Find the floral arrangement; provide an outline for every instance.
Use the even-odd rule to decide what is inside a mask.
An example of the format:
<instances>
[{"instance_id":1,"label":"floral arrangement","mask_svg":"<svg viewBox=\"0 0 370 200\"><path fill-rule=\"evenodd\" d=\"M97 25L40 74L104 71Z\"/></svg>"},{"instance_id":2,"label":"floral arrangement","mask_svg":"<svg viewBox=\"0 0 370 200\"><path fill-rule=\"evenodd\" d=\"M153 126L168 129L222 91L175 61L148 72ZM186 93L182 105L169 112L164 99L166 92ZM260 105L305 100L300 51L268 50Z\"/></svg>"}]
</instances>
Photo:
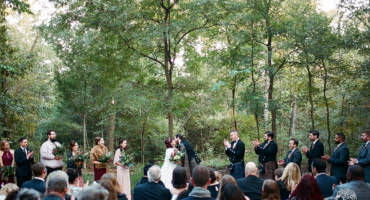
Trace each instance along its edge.
<instances>
[{"instance_id":1,"label":"floral arrangement","mask_svg":"<svg viewBox=\"0 0 370 200\"><path fill-rule=\"evenodd\" d=\"M0 169L1 175L1 179L4 181L8 181L9 177L14 176L15 174L15 168L11 166L5 166Z\"/></svg>"},{"instance_id":2,"label":"floral arrangement","mask_svg":"<svg viewBox=\"0 0 370 200\"><path fill-rule=\"evenodd\" d=\"M127 152L123 150L121 153L121 155L119 161L122 165L129 167L132 167L133 165L133 160L132 156L127 153Z\"/></svg>"},{"instance_id":3,"label":"floral arrangement","mask_svg":"<svg viewBox=\"0 0 370 200\"><path fill-rule=\"evenodd\" d=\"M60 157L64 157L65 148L61 145L55 145L57 146L53 149L53 153L55 157L59 156Z\"/></svg>"},{"instance_id":4,"label":"floral arrangement","mask_svg":"<svg viewBox=\"0 0 370 200\"><path fill-rule=\"evenodd\" d=\"M75 166L80 167L87 159L88 161L90 154L89 156L89 152L84 153L82 152L78 152L77 155L72 158L72 161L77 165Z\"/></svg>"},{"instance_id":5,"label":"floral arrangement","mask_svg":"<svg viewBox=\"0 0 370 200\"><path fill-rule=\"evenodd\" d=\"M106 163L110 161L112 158L112 152L107 152L109 153L106 153L97 160L102 163Z\"/></svg>"},{"instance_id":6,"label":"floral arrangement","mask_svg":"<svg viewBox=\"0 0 370 200\"><path fill-rule=\"evenodd\" d=\"M171 155L169 160L174 163L178 165L182 165L185 155L185 153L180 151L176 149L175 149L173 153Z\"/></svg>"}]
</instances>

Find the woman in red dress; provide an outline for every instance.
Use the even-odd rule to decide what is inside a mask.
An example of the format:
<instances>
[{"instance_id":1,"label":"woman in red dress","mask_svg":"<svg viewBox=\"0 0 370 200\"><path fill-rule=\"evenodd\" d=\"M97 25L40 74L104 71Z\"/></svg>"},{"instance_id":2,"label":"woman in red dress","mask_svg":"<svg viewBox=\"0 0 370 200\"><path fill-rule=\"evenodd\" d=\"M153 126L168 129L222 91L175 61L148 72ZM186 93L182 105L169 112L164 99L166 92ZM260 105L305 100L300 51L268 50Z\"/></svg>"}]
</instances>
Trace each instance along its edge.
<instances>
[{"instance_id":1,"label":"woman in red dress","mask_svg":"<svg viewBox=\"0 0 370 200\"><path fill-rule=\"evenodd\" d=\"M14 150L12 150L11 151L9 142L6 140L2 140L0 143L0 168L3 168L8 166L13 167L15 162L14 159ZM0 174L0 183L6 185L4 184L11 183L15 183L14 176L14 170L11 176L6 177L3 181L2 174Z\"/></svg>"}]
</instances>

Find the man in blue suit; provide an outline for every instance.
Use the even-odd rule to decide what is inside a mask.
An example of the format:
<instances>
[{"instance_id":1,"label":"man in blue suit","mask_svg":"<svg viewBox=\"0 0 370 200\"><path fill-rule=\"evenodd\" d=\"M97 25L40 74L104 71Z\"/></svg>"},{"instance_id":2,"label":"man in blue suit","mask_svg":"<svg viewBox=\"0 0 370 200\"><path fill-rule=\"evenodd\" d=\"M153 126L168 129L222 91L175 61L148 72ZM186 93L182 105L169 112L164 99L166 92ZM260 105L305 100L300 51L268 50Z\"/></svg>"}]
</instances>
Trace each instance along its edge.
<instances>
[{"instance_id":1,"label":"man in blue suit","mask_svg":"<svg viewBox=\"0 0 370 200\"><path fill-rule=\"evenodd\" d=\"M34 178L34 179L27 181L22 184L21 188L26 188L33 189L39 192L43 195L45 193L46 189L45 182L45 178L47 174L47 172L46 168L41 162L34 164L32 167L32 171L35 177Z\"/></svg>"},{"instance_id":2,"label":"man in blue suit","mask_svg":"<svg viewBox=\"0 0 370 200\"><path fill-rule=\"evenodd\" d=\"M309 138L312 143L309 150L307 147L302 148L302 152L307 156L309 163L307 164L309 164L308 168L311 173L312 171L311 166L314 159L321 159L321 155L322 157L324 154L324 148L323 144L319 139L319 131L315 130L311 130L309 134Z\"/></svg>"},{"instance_id":3,"label":"man in blue suit","mask_svg":"<svg viewBox=\"0 0 370 200\"><path fill-rule=\"evenodd\" d=\"M364 170L365 178L365 182L370 183L370 130L365 130L367 131L362 132L361 137L364 143L360 148L358 157L357 159L353 158L351 158L350 166L351 165L357 164L360 165Z\"/></svg>"},{"instance_id":4,"label":"man in blue suit","mask_svg":"<svg viewBox=\"0 0 370 200\"><path fill-rule=\"evenodd\" d=\"M326 162L320 159L315 159L312 164L312 168L313 174L320 189L324 197L324 198L329 197L332 195L333 191L333 187L334 187L339 184L339 182L335 177L327 175L325 172L326 172Z\"/></svg>"},{"instance_id":5,"label":"man in blue suit","mask_svg":"<svg viewBox=\"0 0 370 200\"><path fill-rule=\"evenodd\" d=\"M327 160L331 165L331 175L335 177L344 184L346 181L346 175L348 167L349 155L349 150L345 143L345 135L342 133L337 133L335 136L335 144L338 144L337 145L334 149L331 156L329 157L328 155L322 156L322 159Z\"/></svg>"},{"instance_id":6,"label":"man in blue suit","mask_svg":"<svg viewBox=\"0 0 370 200\"><path fill-rule=\"evenodd\" d=\"M289 141L289 147L290 151L288 151L286 156L284 160L280 160L279 159L278 164L285 167L291 162L293 162L295 163L300 167L302 159L302 157L301 153L298 148L298 140L291 138Z\"/></svg>"}]
</instances>

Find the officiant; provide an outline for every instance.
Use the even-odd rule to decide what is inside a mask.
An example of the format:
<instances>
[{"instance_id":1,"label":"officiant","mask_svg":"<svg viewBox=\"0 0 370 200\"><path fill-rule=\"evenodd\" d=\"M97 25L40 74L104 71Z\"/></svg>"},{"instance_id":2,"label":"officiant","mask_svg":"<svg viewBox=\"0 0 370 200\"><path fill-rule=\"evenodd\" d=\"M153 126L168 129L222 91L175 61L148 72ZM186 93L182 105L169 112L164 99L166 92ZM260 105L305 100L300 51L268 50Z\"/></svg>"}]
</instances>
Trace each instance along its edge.
<instances>
[{"instance_id":1,"label":"officiant","mask_svg":"<svg viewBox=\"0 0 370 200\"><path fill-rule=\"evenodd\" d=\"M225 138L224 141L225 150L226 154L229 158L230 163L229 168L230 174L236 179L245 177L244 159L245 149L245 144L240 140L237 129L230 132L230 139L232 140L231 145Z\"/></svg>"}]
</instances>

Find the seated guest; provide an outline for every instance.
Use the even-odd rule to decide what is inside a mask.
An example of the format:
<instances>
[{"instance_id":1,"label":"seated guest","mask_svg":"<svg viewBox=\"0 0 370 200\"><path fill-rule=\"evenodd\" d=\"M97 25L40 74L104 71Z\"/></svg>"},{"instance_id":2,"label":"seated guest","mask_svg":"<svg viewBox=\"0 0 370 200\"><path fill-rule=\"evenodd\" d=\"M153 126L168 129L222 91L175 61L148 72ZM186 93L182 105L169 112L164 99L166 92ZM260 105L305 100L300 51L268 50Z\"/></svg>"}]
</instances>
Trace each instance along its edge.
<instances>
[{"instance_id":1,"label":"seated guest","mask_svg":"<svg viewBox=\"0 0 370 200\"><path fill-rule=\"evenodd\" d=\"M32 171L34 175L34 179L27 181L23 183L21 188L26 188L33 189L39 192L43 195L44 194L46 190L45 182L45 178L47 174L47 172L46 167L40 162L35 164L32 167Z\"/></svg>"},{"instance_id":2,"label":"seated guest","mask_svg":"<svg viewBox=\"0 0 370 200\"><path fill-rule=\"evenodd\" d=\"M108 190L109 194L108 200L123 200L127 200L127 199L126 195L123 195L118 199L119 191L119 187L113 185L113 183L107 179L101 179L99 182L100 185L104 187L104 188Z\"/></svg>"},{"instance_id":3,"label":"seated guest","mask_svg":"<svg viewBox=\"0 0 370 200\"><path fill-rule=\"evenodd\" d=\"M160 167L156 165L155 165L148 169L148 182L143 184L137 185L134 189L134 199L137 200L170 200L172 196L169 190L162 185L164 184L160 184L160 178L161 176L160 171Z\"/></svg>"},{"instance_id":4,"label":"seated guest","mask_svg":"<svg viewBox=\"0 0 370 200\"><path fill-rule=\"evenodd\" d=\"M210 185L206 188L210 191L212 198L216 198L218 194L219 190L219 186L220 186L219 182L217 181L216 174L214 170L215 169L210 169L210 176L211 180Z\"/></svg>"},{"instance_id":5,"label":"seated guest","mask_svg":"<svg viewBox=\"0 0 370 200\"><path fill-rule=\"evenodd\" d=\"M172 193L172 199L175 200L179 194L188 188L188 182L185 168L180 166L178 166L173 170L172 177L172 185L173 187L170 192Z\"/></svg>"},{"instance_id":6,"label":"seated guest","mask_svg":"<svg viewBox=\"0 0 370 200\"><path fill-rule=\"evenodd\" d=\"M14 191L18 191L19 189L17 185L13 183L9 183L1 187L0 194L0 198L1 200L5 199L8 195Z\"/></svg>"},{"instance_id":7,"label":"seated guest","mask_svg":"<svg viewBox=\"0 0 370 200\"><path fill-rule=\"evenodd\" d=\"M43 200L64 200L68 190L68 183L65 178L58 176L50 177L49 175L48 179L49 179L46 186L47 194L44 198ZM53 174L52 172L50 175ZM55 172L57 172L56 170Z\"/></svg>"},{"instance_id":8,"label":"seated guest","mask_svg":"<svg viewBox=\"0 0 370 200\"><path fill-rule=\"evenodd\" d=\"M281 168L277 168L274 172L275 181L278 181L281 177L283 173L284 169L285 168L279 167Z\"/></svg>"},{"instance_id":9,"label":"seated guest","mask_svg":"<svg viewBox=\"0 0 370 200\"><path fill-rule=\"evenodd\" d=\"M304 175L301 180L292 193L290 197L290 199L295 200L323 200L323 196L321 191L313 176L309 175Z\"/></svg>"},{"instance_id":10,"label":"seated guest","mask_svg":"<svg viewBox=\"0 0 370 200\"><path fill-rule=\"evenodd\" d=\"M78 171L76 169L72 168L68 168L66 171L67 175L68 175L69 189L69 194L70 194L75 197L77 197L82 190L82 189L83 188L78 186L79 183L77 178L79 175Z\"/></svg>"},{"instance_id":11,"label":"seated guest","mask_svg":"<svg viewBox=\"0 0 370 200\"><path fill-rule=\"evenodd\" d=\"M82 190L78 197L76 198L79 200L108 200L109 193L105 188L98 184L94 184L90 186L89 186Z\"/></svg>"},{"instance_id":12,"label":"seated guest","mask_svg":"<svg viewBox=\"0 0 370 200\"><path fill-rule=\"evenodd\" d=\"M318 185L322 193L324 198L331 196L333 192L333 187L338 184L339 184L339 182L336 178L332 176L328 176L325 172L326 168L326 162L320 159L314 159L312 163L312 171Z\"/></svg>"},{"instance_id":13,"label":"seated guest","mask_svg":"<svg viewBox=\"0 0 370 200\"><path fill-rule=\"evenodd\" d=\"M252 200L260 200L262 191L263 179L258 178L257 176L258 172L258 168L254 162L248 162L245 167L245 177L247 178L243 178L237 179L237 183L240 188L246 196L247 196Z\"/></svg>"},{"instance_id":14,"label":"seated guest","mask_svg":"<svg viewBox=\"0 0 370 200\"><path fill-rule=\"evenodd\" d=\"M143 169L143 176L140 180L136 185L137 185L141 184L146 183L148 182L148 178L147 173L149 168L153 166L153 162L150 161L149 164L145 165Z\"/></svg>"},{"instance_id":15,"label":"seated guest","mask_svg":"<svg viewBox=\"0 0 370 200\"><path fill-rule=\"evenodd\" d=\"M49 181L53 179L59 178L64 179L64 180L67 184L67 188L68 186L68 179L69 179L67 174L64 171L60 170L56 170L49 174L48 175L46 179L46 192L47 190ZM71 194L70 196L67 192L64 197L65 200L70 200L71 198ZM68 190L67 191L68 193Z\"/></svg>"},{"instance_id":16,"label":"seated guest","mask_svg":"<svg viewBox=\"0 0 370 200\"><path fill-rule=\"evenodd\" d=\"M234 177L229 175L225 175L222 179L220 185L220 190L218 195L217 200L232 199L240 199L244 200L244 199L248 200L250 199L246 196L244 194L240 189ZM232 189L234 190L234 194L231 194L229 190L230 190ZM229 185L233 185L235 187L233 187Z\"/></svg>"},{"instance_id":17,"label":"seated guest","mask_svg":"<svg viewBox=\"0 0 370 200\"><path fill-rule=\"evenodd\" d=\"M336 197L339 190L348 189L354 191L356 195L358 200L368 200L369 198L370 185L364 182L364 172L362 167L358 165L353 165L348 168L347 175L347 179L348 183L343 184L336 186L332 196L334 198Z\"/></svg>"},{"instance_id":18,"label":"seated guest","mask_svg":"<svg viewBox=\"0 0 370 200\"><path fill-rule=\"evenodd\" d=\"M125 200L130 199L125 195L127 194L122 193L121 188L115 175L114 177L113 174L109 173L107 173L102 176L101 180L109 181L113 186L115 194L116 193L118 200ZM111 194L111 190L106 187L105 187ZM102 186L104 187L103 184ZM108 199L110 199L109 197Z\"/></svg>"},{"instance_id":19,"label":"seated guest","mask_svg":"<svg viewBox=\"0 0 370 200\"><path fill-rule=\"evenodd\" d=\"M191 182L194 187L187 197L183 200L215 200L211 197L211 193L207 190L207 188L210 182L210 177L208 168L201 165L198 165L193 169L192 174L192 178Z\"/></svg>"},{"instance_id":20,"label":"seated guest","mask_svg":"<svg viewBox=\"0 0 370 200\"><path fill-rule=\"evenodd\" d=\"M262 200L280 200L280 194L278 185L276 181L269 179L266 180L265 179L262 187Z\"/></svg>"},{"instance_id":21,"label":"seated guest","mask_svg":"<svg viewBox=\"0 0 370 200\"><path fill-rule=\"evenodd\" d=\"M279 160L278 164L281 166L282 166L286 167L290 162L294 162L295 163L300 167L302 159L302 157L301 153L298 148L298 140L291 138L289 141L289 145L288 145L290 150L288 151L286 156L284 160Z\"/></svg>"},{"instance_id":22,"label":"seated guest","mask_svg":"<svg viewBox=\"0 0 370 200\"><path fill-rule=\"evenodd\" d=\"M41 200L41 196L39 192L40 191L33 190L35 189L29 189L25 188L21 190L17 193L16 200Z\"/></svg>"},{"instance_id":23,"label":"seated guest","mask_svg":"<svg viewBox=\"0 0 370 200\"><path fill-rule=\"evenodd\" d=\"M295 163L292 162L287 165L283 172L283 174L279 181L277 182L279 187L280 191L281 200L284 200L289 198L289 194L291 193L293 186L299 183L301 178L301 174L299 166Z\"/></svg>"}]
</instances>

